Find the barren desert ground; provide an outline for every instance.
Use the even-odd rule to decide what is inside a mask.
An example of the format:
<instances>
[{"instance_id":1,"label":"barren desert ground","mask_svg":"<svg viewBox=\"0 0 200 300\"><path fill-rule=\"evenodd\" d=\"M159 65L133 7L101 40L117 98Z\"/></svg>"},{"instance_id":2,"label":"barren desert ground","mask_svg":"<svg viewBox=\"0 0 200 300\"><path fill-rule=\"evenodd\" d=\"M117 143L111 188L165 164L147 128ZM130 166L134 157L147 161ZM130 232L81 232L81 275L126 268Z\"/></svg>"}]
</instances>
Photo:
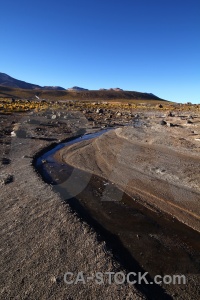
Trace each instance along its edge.
<instances>
[{"instance_id":1,"label":"barren desert ground","mask_svg":"<svg viewBox=\"0 0 200 300\"><path fill-rule=\"evenodd\" d=\"M1 299L142 299L199 299L200 240L200 114L198 107L193 110L182 110L175 107L174 110L156 108L152 109L131 109L130 105L123 109L115 106L109 109L100 103L90 110L86 108L73 110L55 109L29 111L22 113L0 113L0 139L1 171L0 176L1 216L0 220L1 230ZM185 274L187 278L187 285L135 285L125 284L121 285L111 284L98 285L91 281L85 284L67 285L63 279L64 274L69 271L77 274L80 270L89 275L97 272L122 271L126 273L135 270L149 273L149 279L158 274ZM52 153L52 161L44 160L38 168L35 161L64 140L65 147ZM85 135L97 132L107 129L103 134L84 141ZM70 138L83 136L82 141L75 143ZM73 197L69 198L69 181L71 190L75 191Z\"/></svg>"}]
</instances>

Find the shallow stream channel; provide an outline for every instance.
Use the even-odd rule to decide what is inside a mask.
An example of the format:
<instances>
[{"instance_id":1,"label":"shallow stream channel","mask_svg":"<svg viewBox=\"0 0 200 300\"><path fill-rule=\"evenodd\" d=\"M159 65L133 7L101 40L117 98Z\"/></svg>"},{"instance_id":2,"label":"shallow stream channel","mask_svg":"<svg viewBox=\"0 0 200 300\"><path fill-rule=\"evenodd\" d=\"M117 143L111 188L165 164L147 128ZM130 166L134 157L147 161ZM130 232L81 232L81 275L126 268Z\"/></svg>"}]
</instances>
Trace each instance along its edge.
<instances>
[{"instance_id":1,"label":"shallow stream channel","mask_svg":"<svg viewBox=\"0 0 200 300\"><path fill-rule=\"evenodd\" d=\"M191 285L200 272L200 234L178 221L174 218L162 212L149 209L140 204L140 199L134 195L130 196L124 193L119 202L115 201L122 192L117 186L105 179L75 168L62 162L57 161L55 157L55 153L62 148L88 140L96 138L108 130L103 130L96 133L88 134L70 139L40 153L34 160L34 165L37 170L45 182L51 184L53 190L59 193L62 200L69 204L72 211L78 215L81 221L87 222L97 234L99 240L104 240L106 243L105 251L111 251L115 259L129 272L139 272L143 273L148 272L147 280L152 283L155 275L159 275L184 274L187 279L187 284L173 286L164 284L160 285L143 283L135 286L146 295L148 299L174 299L178 298L179 292L183 295L184 291L188 291L188 284ZM190 290L191 295L191 299L196 299L196 287L194 291ZM106 192L106 201L102 201L102 195Z\"/></svg>"}]
</instances>

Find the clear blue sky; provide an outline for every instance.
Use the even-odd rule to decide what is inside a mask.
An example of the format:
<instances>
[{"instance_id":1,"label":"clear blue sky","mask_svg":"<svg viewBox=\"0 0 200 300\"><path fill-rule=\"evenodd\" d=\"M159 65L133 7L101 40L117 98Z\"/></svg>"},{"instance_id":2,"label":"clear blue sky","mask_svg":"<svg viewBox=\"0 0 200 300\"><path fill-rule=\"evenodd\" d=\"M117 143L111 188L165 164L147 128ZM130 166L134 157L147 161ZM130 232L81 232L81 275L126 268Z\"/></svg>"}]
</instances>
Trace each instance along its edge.
<instances>
[{"instance_id":1,"label":"clear blue sky","mask_svg":"<svg viewBox=\"0 0 200 300\"><path fill-rule=\"evenodd\" d=\"M151 92L163 98L179 102L190 101L194 103L200 103L200 0L76 0L58 0L54 1L48 0L9 0L0 2L0 71L21 80L42 85L59 85L67 88L76 85L91 89L118 87L128 90L132 90L144 92Z\"/></svg>"}]
</instances>

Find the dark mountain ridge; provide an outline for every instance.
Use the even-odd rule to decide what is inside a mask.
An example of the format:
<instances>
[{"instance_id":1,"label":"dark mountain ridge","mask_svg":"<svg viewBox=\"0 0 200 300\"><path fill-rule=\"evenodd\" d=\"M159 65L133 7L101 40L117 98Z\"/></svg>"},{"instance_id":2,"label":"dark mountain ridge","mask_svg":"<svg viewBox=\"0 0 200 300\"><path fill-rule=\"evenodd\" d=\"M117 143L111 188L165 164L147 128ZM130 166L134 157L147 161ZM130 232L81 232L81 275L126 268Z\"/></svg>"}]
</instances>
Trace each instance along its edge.
<instances>
[{"instance_id":1,"label":"dark mountain ridge","mask_svg":"<svg viewBox=\"0 0 200 300\"><path fill-rule=\"evenodd\" d=\"M126 91L122 89L118 88L91 90L86 89L75 86L73 88L65 89L61 87L57 86L42 86L29 83L24 81L18 80L4 73L0 73L0 97L5 98L7 97L12 98L23 98L31 100L36 98L40 99L61 100L87 100L92 101L101 100L110 101L108 100L118 101L124 100L143 101L164 101L160 98L151 93L145 93L134 91Z\"/></svg>"},{"instance_id":2,"label":"dark mountain ridge","mask_svg":"<svg viewBox=\"0 0 200 300\"><path fill-rule=\"evenodd\" d=\"M29 83L26 82L21 80L16 79L4 73L1 73L0 71L0 86L16 88L25 89L31 89L29 90L36 89L54 90L65 90L64 88L57 86L46 86L42 87L42 86Z\"/></svg>"}]
</instances>

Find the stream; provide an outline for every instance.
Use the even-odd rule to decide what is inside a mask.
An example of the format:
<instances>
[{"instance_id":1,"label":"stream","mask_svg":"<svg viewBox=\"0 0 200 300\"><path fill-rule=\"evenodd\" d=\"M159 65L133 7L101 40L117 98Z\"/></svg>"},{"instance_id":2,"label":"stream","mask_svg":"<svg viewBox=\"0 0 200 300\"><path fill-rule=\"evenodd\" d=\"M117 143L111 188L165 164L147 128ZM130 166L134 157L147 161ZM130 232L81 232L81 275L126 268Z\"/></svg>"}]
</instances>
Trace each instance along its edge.
<instances>
[{"instance_id":1,"label":"stream","mask_svg":"<svg viewBox=\"0 0 200 300\"><path fill-rule=\"evenodd\" d=\"M62 148L88 140L95 138L111 129L102 130L102 131L77 137L58 144L35 158L34 165L37 170L41 175L44 181L52 185L53 190L59 193L62 200L69 204L73 212L77 214L81 220L86 221L96 232L99 240L107 242L105 251L111 251L116 260L129 272L134 272L149 273L148 278L150 282L154 276L158 274L163 276L167 274L185 274L189 281L191 274L198 275L200 270L200 245L199 247L200 234L165 213L155 211L147 208L140 204L140 198L135 196L124 194L120 201L114 201L122 191L111 182L103 178L72 167L56 160L55 153ZM168 286L164 285L160 286L155 284L149 285L144 284L136 285L138 289L147 295L148 299L172 299L168 290ZM109 201L102 201L102 195L108 189L107 196ZM187 284L184 286L176 286L175 290L179 291L187 288Z\"/></svg>"}]
</instances>

